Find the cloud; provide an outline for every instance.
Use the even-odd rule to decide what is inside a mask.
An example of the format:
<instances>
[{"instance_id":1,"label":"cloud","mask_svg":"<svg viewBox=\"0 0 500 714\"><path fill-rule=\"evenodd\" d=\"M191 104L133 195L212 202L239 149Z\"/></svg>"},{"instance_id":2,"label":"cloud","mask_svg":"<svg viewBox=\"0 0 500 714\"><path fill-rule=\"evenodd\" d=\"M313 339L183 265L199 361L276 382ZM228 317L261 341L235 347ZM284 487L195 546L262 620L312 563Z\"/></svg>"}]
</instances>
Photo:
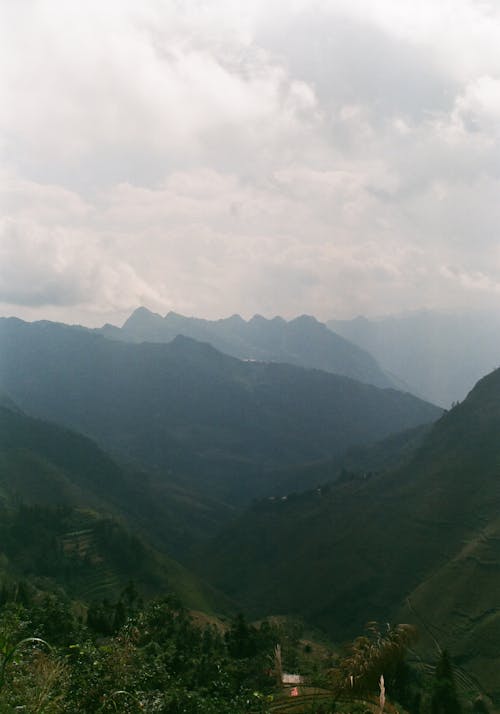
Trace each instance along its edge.
<instances>
[{"instance_id":1,"label":"cloud","mask_svg":"<svg viewBox=\"0 0 500 714\"><path fill-rule=\"evenodd\" d=\"M33 307L55 306L72 308L82 304L99 312L103 304L113 310L127 309L143 301L154 301L158 296L150 285L137 275L133 267L110 248L111 243L106 231L97 230L96 210L66 189L23 181L8 180L5 176L3 182L2 202L6 215L0 223L0 303Z\"/></svg>"},{"instance_id":2,"label":"cloud","mask_svg":"<svg viewBox=\"0 0 500 714\"><path fill-rule=\"evenodd\" d=\"M10 11L14 32L3 37L12 60L5 68L5 105L11 109L3 114L2 129L10 138L9 159L24 172L61 180L75 187L96 187L132 177L137 181L154 181L173 168L198 163L207 152L214 159L214 142L223 162L234 154L234 147L252 140L253 133L264 150L272 150L282 137L300 130L300 119L315 111L315 96L306 84L289 78L279 64L273 63L264 51L226 40L227 30L210 42L191 15L174 11L174 3L147 3L142 11L132 2L77 5L39 2L29 14L19 7Z\"/></svg>"},{"instance_id":3,"label":"cloud","mask_svg":"<svg viewBox=\"0 0 500 714\"><path fill-rule=\"evenodd\" d=\"M3 4L1 82L0 146L5 170L0 180L3 221L0 237L0 304L24 314L54 314L99 322L103 314L117 320L141 302L162 313L170 309L213 317L232 312L294 315L308 311L322 317L426 307L450 307L496 300L499 279L498 228L500 69L497 47L500 13L493 3L458 0L453 4L425 0L417 5L402 0L297 0L293 2L170 1L61 3L41 1Z\"/></svg>"}]
</instances>

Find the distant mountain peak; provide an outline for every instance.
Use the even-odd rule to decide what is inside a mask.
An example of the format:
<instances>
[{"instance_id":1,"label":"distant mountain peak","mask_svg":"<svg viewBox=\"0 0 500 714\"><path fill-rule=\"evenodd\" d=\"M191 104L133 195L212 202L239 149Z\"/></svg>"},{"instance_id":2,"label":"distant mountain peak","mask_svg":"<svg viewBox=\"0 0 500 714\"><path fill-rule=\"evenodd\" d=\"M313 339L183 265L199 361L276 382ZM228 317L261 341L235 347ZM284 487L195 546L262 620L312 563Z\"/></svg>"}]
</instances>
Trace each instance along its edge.
<instances>
[{"instance_id":1,"label":"distant mountain peak","mask_svg":"<svg viewBox=\"0 0 500 714\"><path fill-rule=\"evenodd\" d=\"M176 323L182 320L182 322L190 320L191 318L185 316L172 310L167 313L163 319L166 323L171 323L169 322Z\"/></svg>"},{"instance_id":2,"label":"distant mountain peak","mask_svg":"<svg viewBox=\"0 0 500 714\"><path fill-rule=\"evenodd\" d=\"M155 313L147 308L143 306L139 306L141 307L136 308L131 315L131 317L136 316L149 316L162 317L157 313Z\"/></svg>"},{"instance_id":3,"label":"distant mountain peak","mask_svg":"<svg viewBox=\"0 0 500 714\"><path fill-rule=\"evenodd\" d=\"M369 322L368 318L366 316L362 315L357 315L353 320L353 322L365 324L368 324Z\"/></svg>"},{"instance_id":4,"label":"distant mountain peak","mask_svg":"<svg viewBox=\"0 0 500 714\"><path fill-rule=\"evenodd\" d=\"M170 343L171 346L190 346L197 349L201 345L206 345L213 349L213 347L207 343L202 342L194 339L188 336L182 334L178 334L180 335L176 335Z\"/></svg>"},{"instance_id":5,"label":"distant mountain peak","mask_svg":"<svg viewBox=\"0 0 500 714\"><path fill-rule=\"evenodd\" d=\"M262 322L266 322L268 321L265 317L260 314L257 313L252 316L252 317L248 322L250 323L248 324Z\"/></svg>"},{"instance_id":6,"label":"distant mountain peak","mask_svg":"<svg viewBox=\"0 0 500 714\"><path fill-rule=\"evenodd\" d=\"M229 317L227 318L222 318L217 322L227 321L225 322L236 324L243 324L247 322L238 314L236 312Z\"/></svg>"},{"instance_id":7,"label":"distant mountain peak","mask_svg":"<svg viewBox=\"0 0 500 714\"><path fill-rule=\"evenodd\" d=\"M219 351L208 342L197 340L179 333L169 344L170 348L176 352L181 352L187 355L202 355L206 356L221 355ZM223 355L225 359L232 360L236 359L227 355Z\"/></svg>"},{"instance_id":8,"label":"distant mountain peak","mask_svg":"<svg viewBox=\"0 0 500 714\"><path fill-rule=\"evenodd\" d=\"M301 325L318 325L322 324L313 316L305 314L301 314L303 315L298 316L290 321L290 324Z\"/></svg>"},{"instance_id":9,"label":"distant mountain peak","mask_svg":"<svg viewBox=\"0 0 500 714\"><path fill-rule=\"evenodd\" d=\"M159 320L163 319L161 315L153 312L146 307L140 306L135 310L123 324L123 328L126 328L136 324L142 324L146 322L150 322Z\"/></svg>"},{"instance_id":10,"label":"distant mountain peak","mask_svg":"<svg viewBox=\"0 0 500 714\"><path fill-rule=\"evenodd\" d=\"M170 342L179 334L211 345L221 352L243 360L288 363L342 375L381 387L396 387L400 384L384 373L371 355L328 329L323 322L318 321L314 316L302 314L289 321L278 315L270 318L257 313L247 321L237 314L224 318L212 320L182 315L171 310L163 317L142 307L134 311L124 325L121 334L111 328L105 329L103 334L108 338L134 342Z\"/></svg>"}]
</instances>

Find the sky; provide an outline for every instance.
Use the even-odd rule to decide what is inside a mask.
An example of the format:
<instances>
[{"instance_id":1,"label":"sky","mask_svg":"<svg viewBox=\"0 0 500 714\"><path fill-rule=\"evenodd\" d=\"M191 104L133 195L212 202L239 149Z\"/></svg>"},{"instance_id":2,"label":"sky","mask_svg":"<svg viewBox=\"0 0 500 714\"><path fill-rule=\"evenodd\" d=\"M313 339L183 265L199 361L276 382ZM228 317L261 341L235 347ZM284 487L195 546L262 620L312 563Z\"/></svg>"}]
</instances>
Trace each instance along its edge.
<instances>
[{"instance_id":1,"label":"sky","mask_svg":"<svg viewBox=\"0 0 500 714\"><path fill-rule=\"evenodd\" d=\"M500 3L477 0L259 0L241 2L226 0L0 0L0 314L94 325L120 323L140 304L162 314L172 311L211 319L236 314L292 317L306 312L322 320L423 309L495 308L500 298Z\"/></svg>"}]
</instances>

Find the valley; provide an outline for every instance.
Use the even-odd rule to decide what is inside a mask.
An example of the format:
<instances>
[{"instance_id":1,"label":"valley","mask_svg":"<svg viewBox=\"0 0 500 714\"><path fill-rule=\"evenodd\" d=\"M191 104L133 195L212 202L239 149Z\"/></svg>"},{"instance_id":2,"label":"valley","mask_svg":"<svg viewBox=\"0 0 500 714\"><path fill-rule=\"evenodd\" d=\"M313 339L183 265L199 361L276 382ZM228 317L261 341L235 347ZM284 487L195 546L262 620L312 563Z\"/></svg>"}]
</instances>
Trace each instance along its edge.
<instances>
[{"instance_id":1,"label":"valley","mask_svg":"<svg viewBox=\"0 0 500 714\"><path fill-rule=\"evenodd\" d=\"M489 0L355 0L164 0L6 1L0 7L0 714L500 714L500 3Z\"/></svg>"},{"instance_id":2,"label":"valley","mask_svg":"<svg viewBox=\"0 0 500 714\"><path fill-rule=\"evenodd\" d=\"M440 657L436 644L451 651L462 697L471 701L483 694L500 704L495 662L496 594L500 583L496 566L500 539L497 432L500 427L500 371L483 378L463 402L447 412L394 387L378 387L330 372L272 361L240 360L181 333L164 342L129 340L55 323L33 323L0 319L0 482L1 574L7 594L23 585L32 598L64 596L85 610L88 625L112 638L127 618L123 589L133 581L145 603L167 593L192 610L230 623L243 610L251 621L281 616L317 629L314 638L325 637L333 654L362 633L367 621L409 623L421 631L417 654L431 665ZM326 702L336 688L322 664L304 661L301 668L313 671L311 696ZM415 669L409 693L397 695L410 714L421 712L410 702L429 675ZM272 683L262 680L264 693Z\"/></svg>"}]
</instances>

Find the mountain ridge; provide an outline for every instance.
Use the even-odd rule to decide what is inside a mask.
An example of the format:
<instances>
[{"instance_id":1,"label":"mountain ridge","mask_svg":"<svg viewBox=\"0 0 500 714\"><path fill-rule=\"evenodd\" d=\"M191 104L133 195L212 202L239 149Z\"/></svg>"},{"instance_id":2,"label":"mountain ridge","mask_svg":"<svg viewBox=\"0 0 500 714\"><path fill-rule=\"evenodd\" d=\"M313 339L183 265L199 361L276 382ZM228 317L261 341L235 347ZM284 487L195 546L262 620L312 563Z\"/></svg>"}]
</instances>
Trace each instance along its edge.
<instances>
[{"instance_id":1,"label":"mountain ridge","mask_svg":"<svg viewBox=\"0 0 500 714\"><path fill-rule=\"evenodd\" d=\"M269 319L257 314L248 320L236 315L212 321L193 317L186 317L171 311L163 317L143 307L139 307L130 315L121 328L108 325L97 331L112 339L131 341L169 342L179 334L201 341L208 342L224 353L242 359L283 362L310 368L315 368L353 378L376 386L398 388L400 384L383 372L373 357L364 350L329 329L310 315L301 315L289 321L279 316Z\"/></svg>"},{"instance_id":2,"label":"mountain ridge","mask_svg":"<svg viewBox=\"0 0 500 714\"><path fill-rule=\"evenodd\" d=\"M99 334L54 323L25 323L0 319L0 383L21 407L35 416L64 424L97 440L105 449L154 471L172 470L186 479L182 483L220 499L250 499L265 480L267 472L273 467L331 457L353 444L373 442L402 429L433 421L442 412L432 405L391 389L381 389L341 376L286 364L243 361L223 354L210 345L179 335L171 344L110 341Z\"/></svg>"}]
</instances>

